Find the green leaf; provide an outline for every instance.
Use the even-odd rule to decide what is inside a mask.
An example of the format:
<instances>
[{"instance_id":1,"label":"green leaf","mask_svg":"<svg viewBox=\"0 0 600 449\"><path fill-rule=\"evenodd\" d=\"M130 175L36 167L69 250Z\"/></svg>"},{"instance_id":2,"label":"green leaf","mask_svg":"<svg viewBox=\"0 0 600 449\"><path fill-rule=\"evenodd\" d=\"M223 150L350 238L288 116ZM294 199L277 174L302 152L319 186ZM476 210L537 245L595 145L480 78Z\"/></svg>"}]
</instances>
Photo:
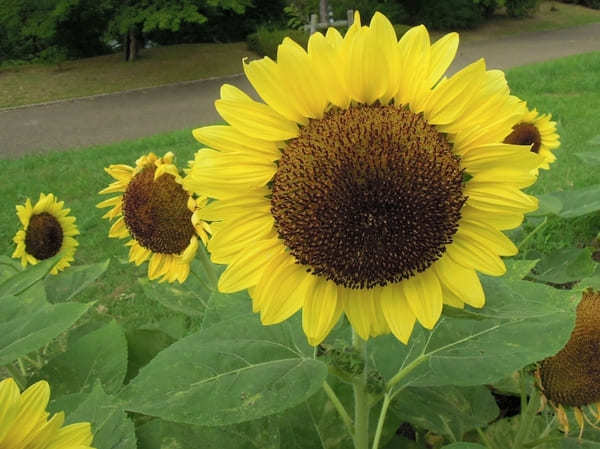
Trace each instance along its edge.
<instances>
[{"instance_id":1,"label":"green leaf","mask_svg":"<svg viewBox=\"0 0 600 449\"><path fill-rule=\"evenodd\" d=\"M122 395L128 410L162 418L168 421L209 426L227 425L256 419L284 411L302 402L320 389L328 369L321 361L305 358L295 343L297 337L287 322L281 325L265 327L258 324L258 317L251 315L237 317L191 335L175 343L157 355L126 388Z\"/></svg>"},{"instance_id":2,"label":"green leaf","mask_svg":"<svg viewBox=\"0 0 600 449\"><path fill-rule=\"evenodd\" d=\"M535 273L531 274L531 277L539 281L546 282L550 282L554 284L562 284L580 280L583 278L591 276L595 271L598 265L592 258L592 250L589 248L567 248L555 251L548 256L542 259L535 267Z\"/></svg>"},{"instance_id":3,"label":"green leaf","mask_svg":"<svg viewBox=\"0 0 600 449\"><path fill-rule=\"evenodd\" d=\"M558 215L563 208L563 204L561 200L553 194L549 193L538 196L538 209L528 214L528 216L535 216Z\"/></svg>"},{"instance_id":4,"label":"green leaf","mask_svg":"<svg viewBox=\"0 0 600 449\"><path fill-rule=\"evenodd\" d=\"M198 449L198 442L202 442L201 448L212 449L232 448L239 449L280 449L280 437L276 419L270 418L264 418L258 420L226 426L218 427L197 426L167 422L161 422L162 447L182 449Z\"/></svg>"},{"instance_id":5,"label":"green leaf","mask_svg":"<svg viewBox=\"0 0 600 449\"><path fill-rule=\"evenodd\" d=\"M600 145L600 135L597 135L593 137L593 138L586 142L589 145Z\"/></svg>"},{"instance_id":6,"label":"green leaf","mask_svg":"<svg viewBox=\"0 0 600 449\"><path fill-rule=\"evenodd\" d=\"M69 346L66 352L62 353L50 360L48 364L41 370L39 376L49 381L53 386L53 395L59 395L90 391L96 382L100 381L105 390L109 392L115 392L121 387L125 376L127 365L127 348L123 329L114 321L82 337Z\"/></svg>"},{"instance_id":7,"label":"green leaf","mask_svg":"<svg viewBox=\"0 0 600 449\"><path fill-rule=\"evenodd\" d=\"M184 284L150 282L147 278L140 278L138 281L141 285L146 296L151 299L156 301L171 310L185 314L189 316L196 317L202 316L205 310L207 301L211 293L194 278L191 275Z\"/></svg>"},{"instance_id":8,"label":"green leaf","mask_svg":"<svg viewBox=\"0 0 600 449\"><path fill-rule=\"evenodd\" d=\"M103 390L99 382L97 382L88 396L79 406L74 412L66 416L68 424L79 422L90 422L92 426L92 430L94 435L93 444L94 448L111 449L136 449L136 439L133 424L121 407L115 397L107 394Z\"/></svg>"},{"instance_id":9,"label":"green leaf","mask_svg":"<svg viewBox=\"0 0 600 449\"><path fill-rule=\"evenodd\" d=\"M4 255L0 255L0 285L6 280L22 270L21 264L16 260Z\"/></svg>"},{"instance_id":10,"label":"green leaf","mask_svg":"<svg viewBox=\"0 0 600 449\"><path fill-rule=\"evenodd\" d=\"M552 194L562 202L563 207L558 215L563 218L573 218L589 214L600 210L600 184L598 184L579 189L559 192L555 192Z\"/></svg>"},{"instance_id":11,"label":"green leaf","mask_svg":"<svg viewBox=\"0 0 600 449\"><path fill-rule=\"evenodd\" d=\"M106 261L99 263L88 265L70 267L59 275L50 277L46 281L46 289L49 302L66 302L70 300L81 291L88 287L94 282L105 272L109 265L110 259L107 259Z\"/></svg>"},{"instance_id":12,"label":"green leaf","mask_svg":"<svg viewBox=\"0 0 600 449\"><path fill-rule=\"evenodd\" d=\"M489 389L483 386L465 387L443 386L445 387L416 388L410 387L402 390L392 402L391 411L403 421L409 422L417 427L426 429L435 433L448 436L453 441L462 440L465 433L478 427L484 427L498 416L499 410L494 398Z\"/></svg>"},{"instance_id":13,"label":"green leaf","mask_svg":"<svg viewBox=\"0 0 600 449\"><path fill-rule=\"evenodd\" d=\"M523 260L509 259L505 261L507 271L504 277L505 279L514 280L521 280L525 278L537 264L539 260Z\"/></svg>"},{"instance_id":14,"label":"green leaf","mask_svg":"<svg viewBox=\"0 0 600 449\"><path fill-rule=\"evenodd\" d=\"M543 359L556 353L562 348L570 336L574 324L575 310L579 295L570 291L558 290L541 284L481 276L486 295L487 305L481 309L467 309L472 319L443 316L431 332L417 326L407 346L388 336L379 337L370 342L371 350L379 370L389 379L402 367L410 366L411 370L398 385L427 386L458 385L462 386L486 384L499 380L526 365Z\"/></svg>"},{"instance_id":15,"label":"green leaf","mask_svg":"<svg viewBox=\"0 0 600 449\"><path fill-rule=\"evenodd\" d=\"M0 285L0 296L19 295L29 288L34 284L45 277L49 273L56 261L58 256L55 257L41 261L41 262L15 274L2 282Z\"/></svg>"},{"instance_id":16,"label":"green leaf","mask_svg":"<svg viewBox=\"0 0 600 449\"><path fill-rule=\"evenodd\" d=\"M0 297L0 366L8 364L21 357L44 346L60 334L70 328L87 310L90 305L75 303L52 305L44 301L24 302L21 297L9 296Z\"/></svg>"},{"instance_id":17,"label":"green leaf","mask_svg":"<svg viewBox=\"0 0 600 449\"><path fill-rule=\"evenodd\" d=\"M175 341L172 337L160 330L140 329L128 330L126 334L128 349L128 363L126 380L130 380L136 376L141 368L146 365L161 351L170 345Z\"/></svg>"},{"instance_id":18,"label":"green leaf","mask_svg":"<svg viewBox=\"0 0 600 449\"><path fill-rule=\"evenodd\" d=\"M480 445L482 444L467 442L458 442L443 446L441 449L487 449L486 446Z\"/></svg>"}]
</instances>

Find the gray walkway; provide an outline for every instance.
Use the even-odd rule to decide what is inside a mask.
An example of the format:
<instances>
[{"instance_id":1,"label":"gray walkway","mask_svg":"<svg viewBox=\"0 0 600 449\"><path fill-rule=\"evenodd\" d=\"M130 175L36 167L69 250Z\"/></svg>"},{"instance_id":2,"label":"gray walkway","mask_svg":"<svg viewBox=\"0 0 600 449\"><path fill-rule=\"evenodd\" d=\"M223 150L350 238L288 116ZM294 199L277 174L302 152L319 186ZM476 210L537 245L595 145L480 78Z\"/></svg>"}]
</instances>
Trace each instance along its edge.
<instances>
[{"instance_id":1,"label":"gray walkway","mask_svg":"<svg viewBox=\"0 0 600 449\"><path fill-rule=\"evenodd\" d=\"M64 149L109 143L148 136L162 132L199 126L214 123L220 120L214 109L214 100L218 98L220 85L224 82L235 84L250 93L251 87L242 75L219 79L207 80L53 103L49 104L0 110L0 158L13 157L55 149ZM485 57L489 68L506 69L525 64L557 58L569 55L600 50L600 22L579 27L547 32L535 32L499 39L460 44L458 55L450 69L451 73L480 57Z\"/></svg>"}]
</instances>

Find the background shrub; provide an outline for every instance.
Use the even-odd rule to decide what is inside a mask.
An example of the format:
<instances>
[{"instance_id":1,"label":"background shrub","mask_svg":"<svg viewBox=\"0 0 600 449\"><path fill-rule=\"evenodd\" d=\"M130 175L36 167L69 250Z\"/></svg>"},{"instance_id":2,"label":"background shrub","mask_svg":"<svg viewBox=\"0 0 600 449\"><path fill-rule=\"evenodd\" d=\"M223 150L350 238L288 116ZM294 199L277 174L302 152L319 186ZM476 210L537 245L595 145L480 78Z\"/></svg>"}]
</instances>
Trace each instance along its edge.
<instances>
[{"instance_id":1,"label":"background shrub","mask_svg":"<svg viewBox=\"0 0 600 449\"><path fill-rule=\"evenodd\" d=\"M534 15L539 5L540 0L505 0L506 11L509 16L518 18L523 17L530 17Z\"/></svg>"},{"instance_id":2,"label":"background shrub","mask_svg":"<svg viewBox=\"0 0 600 449\"><path fill-rule=\"evenodd\" d=\"M282 42L285 37L289 37L306 49L309 37L309 33L302 30L286 29L269 30L265 27L261 27L256 31L258 32L248 35L246 41L250 50L251 50L262 56L267 56L272 59L276 59L278 45Z\"/></svg>"}]
</instances>

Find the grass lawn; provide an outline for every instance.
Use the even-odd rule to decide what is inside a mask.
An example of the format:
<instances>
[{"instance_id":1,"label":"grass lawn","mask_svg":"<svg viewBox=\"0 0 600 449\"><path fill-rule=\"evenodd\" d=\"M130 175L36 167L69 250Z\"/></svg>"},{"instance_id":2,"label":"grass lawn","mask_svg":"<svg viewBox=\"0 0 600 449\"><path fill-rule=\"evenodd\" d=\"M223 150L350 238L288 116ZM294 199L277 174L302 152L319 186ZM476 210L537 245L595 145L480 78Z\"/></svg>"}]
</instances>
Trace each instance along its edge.
<instances>
[{"instance_id":1,"label":"grass lawn","mask_svg":"<svg viewBox=\"0 0 600 449\"><path fill-rule=\"evenodd\" d=\"M39 192L53 192L71 208L81 232L79 249L76 254L77 264L93 263L112 257L111 266L102 279L85 294L88 298L98 300L97 313L113 316L126 324L137 325L169 316L170 312L146 298L136 281L138 277L145 276L147 265L138 268L126 262L127 250L121 241L107 238L109 223L101 218L105 210L96 209L95 205L103 198L96 194L112 180L102 169L112 163L132 164L141 154L151 151L161 155L167 151L173 151L177 156L180 168L186 164L198 147L191 135L191 130L183 130L130 142L20 158L15 160L0 160L3 179L0 188L0 199L4 207L0 211L0 254L10 255L13 249L12 238L19 226L13 205L23 203L27 196L37 199ZM574 154L583 151L600 151L600 146L590 146L586 143L600 132L597 125L600 121L600 53L591 53L514 69L506 74L514 93L542 111L552 112L561 136L562 146L557 152L558 160L549 171L542 171L539 182L530 190L535 193L544 193L556 190L578 188L598 183L597 173L580 163ZM545 230L532 239L526 248L548 253L555 248L589 243L600 230L600 214L572 220L551 219Z\"/></svg>"},{"instance_id":2,"label":"grass lawn","mask_svg":"<svg viewBox=\"0 0 600 449\"><path fill-rule=\"evenodd\" d=\"M241 72L240 60L244 57L258 57L248 50L244 42L223 44L196 44L176 45L142 50L139 59L133 63L124 63L122 53L65 62L61 66L29 65L0 69L0 108L9 107L132 89L233 74ZM547 1L542 3L535 17L522 19L513 19L501 13L475 30L461 31L461 41L495 39L500 36L524 32L562 28L600 21L600 11L554 1ZM437 38L446 33L432 32L433 37Z\"/></svg>"}]
</instances>

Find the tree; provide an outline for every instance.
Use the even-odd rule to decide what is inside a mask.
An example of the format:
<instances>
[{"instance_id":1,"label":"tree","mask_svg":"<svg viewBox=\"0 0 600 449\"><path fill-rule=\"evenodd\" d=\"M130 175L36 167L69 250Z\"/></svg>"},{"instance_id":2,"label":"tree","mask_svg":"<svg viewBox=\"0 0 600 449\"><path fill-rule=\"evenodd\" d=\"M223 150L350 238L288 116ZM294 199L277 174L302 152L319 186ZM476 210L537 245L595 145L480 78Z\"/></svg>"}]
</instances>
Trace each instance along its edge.
<instances>
[{"instance_id":1,"label":"tree","mask_svg":"<svg viewBox=\"0 0 600 449\"><path fill-rule=\"evenodd\" d=\"M157 30L178 31L184 23L193 24L201 24L207 21L207 17L205 13L206 8L217 7L231 10L239 14L243 14L246 8L252 4L250 0L129 0L115 4L115 12L109 26L109 31L111 35L124 37L125 60L131 61L135 60L139 47L139 41L142 34Z\"/></svg>"}]
</instances>

